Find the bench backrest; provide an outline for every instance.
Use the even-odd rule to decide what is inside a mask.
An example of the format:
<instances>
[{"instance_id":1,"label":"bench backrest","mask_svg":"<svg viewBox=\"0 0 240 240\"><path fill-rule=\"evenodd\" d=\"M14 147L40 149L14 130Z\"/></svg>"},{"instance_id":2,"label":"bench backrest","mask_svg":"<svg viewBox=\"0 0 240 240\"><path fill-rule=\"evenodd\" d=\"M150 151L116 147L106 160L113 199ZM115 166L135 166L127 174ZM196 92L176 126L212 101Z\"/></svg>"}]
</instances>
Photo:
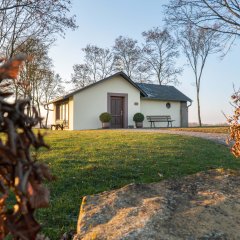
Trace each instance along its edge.
<instances>
[{"instance_id":1,"label":"bench backrest","mask_svg":"<svg viewBox=\"0 0 240 240\"><path fill-rule=\"evenodd\" d=\"M171 121L171 116L169 115L158 115L160 116L154 115L156 116L146 116L148 121Z\"/></svg>"},{"instance_id":2,"label":"bench backrest","mask_svg":"<svg viewBox=\"0 0 240 240\"><path fill-rule=\"evenodd\" d=\"M55 124L66 125L66 120L56 120Z\"/></svg>"}]
</instances>

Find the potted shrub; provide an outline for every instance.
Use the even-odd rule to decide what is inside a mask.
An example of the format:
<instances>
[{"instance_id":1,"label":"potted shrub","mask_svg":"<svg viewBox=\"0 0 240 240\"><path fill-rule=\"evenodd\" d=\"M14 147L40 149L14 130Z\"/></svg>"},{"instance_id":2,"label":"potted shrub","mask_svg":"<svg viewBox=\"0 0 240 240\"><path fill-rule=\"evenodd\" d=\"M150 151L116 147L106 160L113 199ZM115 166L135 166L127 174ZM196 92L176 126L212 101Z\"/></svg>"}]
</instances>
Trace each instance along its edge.
<instances>
[{"instance_id":1,"label":"potted shrub","mask_svg":"<svg viewBox=\"0 0 240 240\"><path fill-rule=\"evenodd\" d=\"M101 114L100 114L99 118L102 123L102 128L106 129L104 128L109 128L110 126L110 122L112 118L111 114L107 113L109 112L105 112Z\"/></svg>"},{"instance_id":2,"label":"potted shrub","mask_svg":"<svg viewBox=\"0 0 240 240\"><path fill-rule=\"evenodd\" d=\"M143 127L144 115L141 113L136 113L135 115L134 113L133 120L135 123L136 128L142 128Z\"/></svg>"}]
</instances>

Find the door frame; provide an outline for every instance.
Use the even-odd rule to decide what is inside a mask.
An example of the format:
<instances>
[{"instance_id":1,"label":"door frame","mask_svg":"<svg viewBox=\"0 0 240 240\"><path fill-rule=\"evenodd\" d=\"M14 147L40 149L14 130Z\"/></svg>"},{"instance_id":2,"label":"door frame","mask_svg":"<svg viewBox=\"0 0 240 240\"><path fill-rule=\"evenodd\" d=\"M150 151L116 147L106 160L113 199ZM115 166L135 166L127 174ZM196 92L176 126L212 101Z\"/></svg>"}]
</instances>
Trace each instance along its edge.
<instances>
[{"instance_id":1,"label":"door frame","mask_svg":"<svg viewBox=\"0 0 240 240\"><path fill-rule=\"evenodd\" d=\"M118 93L107 93L107 112L110 113L111 113L111 97L122 97L123 99L123 128L127 128L128 126L128 94Z\"/></svg>"}]
</instances>

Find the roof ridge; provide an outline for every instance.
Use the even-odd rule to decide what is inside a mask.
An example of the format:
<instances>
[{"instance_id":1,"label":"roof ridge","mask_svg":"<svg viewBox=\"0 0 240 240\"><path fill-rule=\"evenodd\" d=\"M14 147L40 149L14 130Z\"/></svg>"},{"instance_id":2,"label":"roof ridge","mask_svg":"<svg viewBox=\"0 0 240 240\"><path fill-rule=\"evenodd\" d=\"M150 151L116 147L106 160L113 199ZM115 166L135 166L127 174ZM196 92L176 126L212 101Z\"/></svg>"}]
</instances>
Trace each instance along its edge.
<instances>
[{"instance_id":1,"label":"roof ridge","mask_svg":"<svg viewBox=\"0 0 240 240\"><path fill-rule=\"evenodd\" d=\"M176 87L172 85L162 85L154 83L142 83L136 82L134 83L138 84L151 85L165 87Z\"/></svg>"}]
</instances>

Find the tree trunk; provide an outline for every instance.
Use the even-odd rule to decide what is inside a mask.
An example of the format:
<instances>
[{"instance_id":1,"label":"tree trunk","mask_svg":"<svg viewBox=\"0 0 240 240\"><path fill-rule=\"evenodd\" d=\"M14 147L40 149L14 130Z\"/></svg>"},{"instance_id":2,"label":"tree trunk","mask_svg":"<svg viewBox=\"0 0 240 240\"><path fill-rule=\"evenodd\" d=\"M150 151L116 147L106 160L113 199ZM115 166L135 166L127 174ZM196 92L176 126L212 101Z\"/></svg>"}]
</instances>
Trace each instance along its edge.
<instances>
[{"instance_id":1,"label":"tree trunk","mask_svg":"<svg viewBox=\"0 0 240 240\"><path fill-rule=\"evenodd\" d=\"M199 126L202 127L201 117L200 106L200 100L199 89L197 89L197 102L198 112L198 116Z\"/></svg>"},{"instance_id":2,"label":"tree trunk","mask_svg":"<svg viewBox=\"0 0 240 240\"><path fill-rule=\"evenodd\" d=\"M41 111L39 102L37 102L37 109L39 117L41 117ZM38 127L42 128L42 118L39 122L39 124L40 126Z\"/></svg>"}]
</instances>

